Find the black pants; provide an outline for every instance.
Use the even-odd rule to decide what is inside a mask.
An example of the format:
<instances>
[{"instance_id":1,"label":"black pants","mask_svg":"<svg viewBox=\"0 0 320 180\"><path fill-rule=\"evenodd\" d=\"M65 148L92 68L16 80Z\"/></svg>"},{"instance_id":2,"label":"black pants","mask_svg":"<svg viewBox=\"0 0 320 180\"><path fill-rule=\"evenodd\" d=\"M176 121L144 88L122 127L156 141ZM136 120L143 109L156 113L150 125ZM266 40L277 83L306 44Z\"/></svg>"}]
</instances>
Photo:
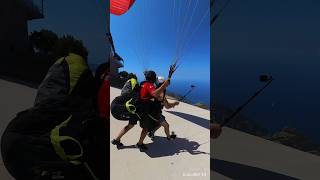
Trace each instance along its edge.
<instances>
[{"instance_id":1,"label":"black pants","mask_svg":"<svg viewBox=\"0 0 320 180\"><path fill-rule=\"evenodd\" d=\"M146 102L141 102L139 105L139 113L141 116L141 120L140 122L144 128L148 129L148 131L151 131L155 129L159 124L158 120L159 120L161 113L161 108L160 110L153 101L148 101Z\"/></svg>"}]
</instances>

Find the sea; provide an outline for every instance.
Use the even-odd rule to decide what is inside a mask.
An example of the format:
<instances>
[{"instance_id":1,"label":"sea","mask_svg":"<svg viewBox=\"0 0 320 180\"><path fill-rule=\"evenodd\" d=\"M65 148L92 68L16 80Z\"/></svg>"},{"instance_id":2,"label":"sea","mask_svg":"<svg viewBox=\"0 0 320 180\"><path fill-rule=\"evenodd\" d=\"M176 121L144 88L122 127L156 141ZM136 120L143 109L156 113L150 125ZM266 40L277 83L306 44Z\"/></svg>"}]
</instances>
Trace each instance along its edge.
<instances>
[{"instance_id":1,"label":"sea","mask_svg":"<svg viewBox=\"0 0 320 180\"><path fill-rule=\"evenodd\" d=\"M193 104L200 103L206 105L208 108L210 105L210 83L209 81L193 80L195 81L185 80L172 80L172 84L168 87L168 91L172 92L181 96L183 96L187 94L186 99L187 100L191 102ZM194 88L190 87L194 85Z\"/></svg>"},{"instance_id":2,"label":"sea","mask_svg":"<svg viewBox=\"0 0 320 180\"><path fill-rule=\"evenodd\" d=\"M273 62L267 59L262 59L258 62L245 59L240 59L233 61L226 59L222 59L215 64L214 72L215 76L214 82L214 102L235 109L243 103L265 84L259 81L260 74L266 74L271 75L275 79L271 85L266 89L247 106L243 109L242 114L255 121L270 132L277 132L286 127L294 128L315 142L320 143L320 72L319 74L320 62L317 60L293 60L287 63Z\"/></svg>"}]
</instances>

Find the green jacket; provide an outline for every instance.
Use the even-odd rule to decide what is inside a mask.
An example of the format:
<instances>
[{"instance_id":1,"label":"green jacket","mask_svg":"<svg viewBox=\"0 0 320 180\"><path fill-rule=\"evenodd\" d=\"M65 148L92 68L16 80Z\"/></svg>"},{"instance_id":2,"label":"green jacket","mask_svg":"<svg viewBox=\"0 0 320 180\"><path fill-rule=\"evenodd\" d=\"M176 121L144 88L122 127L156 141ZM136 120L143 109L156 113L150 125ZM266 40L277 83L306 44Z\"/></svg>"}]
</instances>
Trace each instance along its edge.
<instances>
[{"instance_id":1,"label":"green jacket","mask_svg":"<svg viewBox=\"0 0 320 180\"><path fill-rule=\"evenodd\" d=\"M85 60L80 56L76 54L70 53L68 56L58 59L50 68L46 76L40 85L38 89L36 98L34 103L35 107L46 105L45 106L56 104L54 105L60 105L64 103L69 95L72 93L76 85L83 73L89 69L87 64Z\"/></svg>"},{"instance_id":2,"label":"green jacket","mask_svg":"<svg viewBox=\"0 0 320 180\"><path fill-rule=\"evenodd\" d=\"M39 87L35 102L35 109L42 109L44 108L50 111L56 112L56 116L53 120L52 116L46 120L55 126L50 133L51 142L56 153L61 159L74 164L81 164L86 147L84 147L82 142L86 141L88 135L93 136L98 130L98 124L103 122L97 117L96 100L97 89L95 80L85 60L81 56L71 53L68 56L60 58L50 68L45 78ZM73 146L70 150L69 146L64 147L63 141L73 142ZM76 146L78 150L76 154L74 154ZM102 136L102 131L99 136Z\"/></svg>"}]
</instances>

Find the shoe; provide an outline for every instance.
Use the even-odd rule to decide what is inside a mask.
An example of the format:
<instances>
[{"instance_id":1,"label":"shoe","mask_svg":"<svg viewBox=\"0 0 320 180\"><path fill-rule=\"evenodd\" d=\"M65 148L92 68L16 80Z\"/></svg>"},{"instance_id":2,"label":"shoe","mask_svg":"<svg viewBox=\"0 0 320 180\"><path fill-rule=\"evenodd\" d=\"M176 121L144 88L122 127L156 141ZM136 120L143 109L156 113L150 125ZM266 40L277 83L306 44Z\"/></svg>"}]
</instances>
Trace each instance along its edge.
<instances>
[{"instance_id":1,"label":"shoe","mask_svg":"<svg viewBox=\"0 0 320 180\"><path fill-rule=\"evenodd\" d=\"M117 146L117 148L124 146L123 145L121 142L114 139L111 141L112 144Z\"/></svg>"},{"instance_id":2,"label":"shoe","mask_svg":"<svg viewBox=\"0 0 320 180\"><path fill-rule=\"evenodd\" d=\"M170 137L170 138L175 139L177 136L175 134L171 134Z\"/></svg>"},{"instance_id":3,"label":"shoe","mask_svg":"<svg viewBox=\"0 0 320 180\"><path fill-rule=\"evenodd\" d=\"M146 151L148 148L144 145L146 144L141 144L140 146L137 142L136 147L139 148L140 151L143 152L141 151Z\"/></svg>"},{"instance_id":4,"label":"shoe","mask_svg":"<svg viewBox=\"0 0 320 180\"><path fill-rule=\"evenodd\" d=\"M175 139L177 136L174 131L172 131L170 137L170 138Z\"/></svg>"}]
</instances>

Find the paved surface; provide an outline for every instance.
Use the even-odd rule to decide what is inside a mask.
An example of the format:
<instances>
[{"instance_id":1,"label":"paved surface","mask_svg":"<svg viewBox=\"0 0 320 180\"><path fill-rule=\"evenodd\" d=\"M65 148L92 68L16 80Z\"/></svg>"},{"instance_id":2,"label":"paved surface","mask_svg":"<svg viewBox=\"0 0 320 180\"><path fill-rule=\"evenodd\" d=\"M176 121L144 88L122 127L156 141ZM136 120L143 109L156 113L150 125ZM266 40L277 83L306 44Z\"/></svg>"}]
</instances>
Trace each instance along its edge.
<instances>
[{"instance_id":1,"label":"paved surface","mask_svg":"<svg viewBox=\"0 0 320 180\"><path fill-rule=\"evenodd\" d=\"M164 112L171 129L177 134L178 138L170 142L166 139L162 128L157 131L154 143L147 136L145 142L149 148L147 152L141 152L133 146L137 143L141 130L138 124L123 137L122 141L126 148L118 150L115 146L111 146L111 179L120 180L193 180L210 180L210 163L209 159L210 155L209 132L209 119L210 115L209 111L183 103L182 103L173 109L165 110L169 112ZM110 142L127 123L127 121L120 121L111 117L111 131ZM116 96L120 94L120 90L111 88L111 101Z\"/></svg>"},{"instance_id":2,"label":"paved surface","mask_svg":"<svg viewBox=\"0 0 320 180\"><path fill-rule=\"evenodd\" d=\"M15 117L16 113L26 109L30 107L32 107L34 99L36 94L36 90L25 86L14 83L13 83L6 81L0 80L0 113L1 117L0 122L0 128L1 136L9 121L13 119ZM2 161L2 157L1 156L0 167L0 179L3 180L10 180L14 179L9 174L5 168Z\"/></svg>"},{"instance_id":3,"label":"paved surface","mask_svg":"<svg viewBox=\"0 0 320 180\"><path fill-rule=\"evenodd\" d=\"M212 161L214 172L212 172L212 179L217 180L226 179L249 180L247 179L272 180L276 179L285 180L297 179L310 180L316 180L320 179L320 157L269 141L265 140L261 138L237 131L229 128L225 128L221 137L217 140L211 140L212 154L213 159Z\"/></svg>"},{"instance_id":4,"label":"paved surface","mask_svg":"<svg viewBox=\"0 0 320 180\"><path fill-rule=\"evenodd\" d=\"M185 104L170 110L172 113L166 112L164 114L171 125L171 129L175 131L178 137L174 142L168 142L165 138L161 128L157 136L155 144L147 137L145 142L149 144L150 151L143 153L131 146L136 143L141 129L137 126L132 129L123 139L124 144L130 146L126 149L118 150L113 146L111 146L111 179L124 180L128 179L133 180L137 179L142 180L168 180L191 179L208 180L210 175L209 163L209 132L208 128L209 118L209 112L205 110ZM36 90L29 87L6 81L0 79L0 109L1 121L0 132L2 134L9 121L15 117L16 113L26 109L32 106L36 94ZM111 133L112 137L127 123L125 122L111 119ZM3 164L1 158L0 167L0 180L10 180L14 179L8 173ZM119 90L111 88L112 97L119 94Z\"/></svg>"},{"instance_id":5,"label":"paved surface","mask_svg":"<svg viewBox=\"0 0 320 180\"><path fill-rule=\"evenodd\" d=\"M134 127L122 140L124 144L129 147L119 150L111 145L111 179L122 180L182 180L186 179L195 180L205 180L209 179L210 170L209 167L209 135L208 126L209 112L205 110L183 103L181 105L164 113L173 130L178 136L177 140L168 143L161 128L156 135L159 136L154 143L147 137L145 142L149 147L149 152L141 152L133 146L137 141L141 130L139 126ZM320 176L320 157L300 151L231 129L225 128L221 137L216 141L211 140L213 170L211 170L212 179L216 180L233 179L247 180L250 179L288 179L318 180ZM0 132L2 134L8 122L14 117L16 113L32 106L34 98L36 94L36 90L22 85L0 80L0 113L1 117ZM111 137L114 137L118 132L128 122L120 121L111 118ZM13 179L8 173L0 160L0 180L9 180ZM111 88L112 99L119 94L119 90Z\"/></svg>"}]
</instances>

